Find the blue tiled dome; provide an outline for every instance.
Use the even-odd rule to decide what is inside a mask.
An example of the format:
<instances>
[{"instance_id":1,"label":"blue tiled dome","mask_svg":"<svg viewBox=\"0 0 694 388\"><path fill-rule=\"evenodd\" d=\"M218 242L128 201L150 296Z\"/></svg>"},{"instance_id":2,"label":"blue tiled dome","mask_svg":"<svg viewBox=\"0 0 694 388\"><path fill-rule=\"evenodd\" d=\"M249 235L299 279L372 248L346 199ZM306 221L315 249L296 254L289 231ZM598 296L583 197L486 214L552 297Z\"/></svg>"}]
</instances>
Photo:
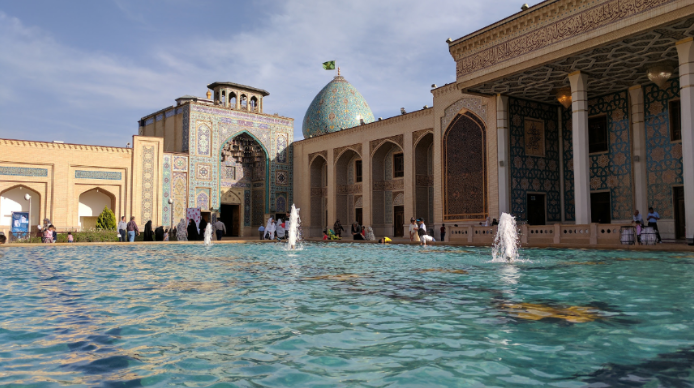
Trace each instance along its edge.
<instances>
[{"instance_id":1,"label":"blue tiled dome","mask_svg":"<svg viewBox=\"0 0 694 388\"><path fill-rule=\"evenodd\" d=\"M336 132L346 128L358 126L362 118L366 124L374 121L373 113L363 97L353 86L342 77L338 75L317 94L308 108L303 121L302 129L304 138L308 138L328 133Z\"/></svg>"}]
</instances>

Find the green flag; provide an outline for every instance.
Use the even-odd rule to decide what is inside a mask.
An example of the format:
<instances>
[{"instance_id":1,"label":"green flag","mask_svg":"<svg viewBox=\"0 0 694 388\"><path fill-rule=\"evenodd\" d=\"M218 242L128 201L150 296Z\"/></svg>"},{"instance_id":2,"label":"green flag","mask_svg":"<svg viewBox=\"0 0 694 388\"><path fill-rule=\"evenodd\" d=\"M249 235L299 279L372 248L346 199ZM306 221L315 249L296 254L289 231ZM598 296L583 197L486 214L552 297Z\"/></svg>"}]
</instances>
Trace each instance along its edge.
<instances>
[{"instance_id":1,"label":"green flag","mask_svg":"<svg viewBox=\"0 0 694 388\"><path fill-rule=\"evenodd\" d=\"M323 68L326 70L335 70L335 62L334 60L332 61L328 61L323 63Z\"/></svg>"}]
</instances>

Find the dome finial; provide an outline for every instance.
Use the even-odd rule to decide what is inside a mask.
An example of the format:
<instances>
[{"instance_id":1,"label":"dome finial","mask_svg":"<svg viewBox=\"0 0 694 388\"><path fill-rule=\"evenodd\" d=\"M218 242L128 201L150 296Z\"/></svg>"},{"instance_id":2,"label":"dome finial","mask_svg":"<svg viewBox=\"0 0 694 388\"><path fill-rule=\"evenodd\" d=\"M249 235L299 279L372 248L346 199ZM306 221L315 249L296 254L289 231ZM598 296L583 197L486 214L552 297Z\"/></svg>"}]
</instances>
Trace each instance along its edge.
<instances>
[{"instance_id":1,"label":"dome finial","mask_svg":"<svg viewBox=\"0 0 694 388\"><path fill-rule=\"evenodd\" d=\"M338 67L338 74L336 75L340 76L341 75L340 72L340 67Z\"/></svg>"}]
</instances>

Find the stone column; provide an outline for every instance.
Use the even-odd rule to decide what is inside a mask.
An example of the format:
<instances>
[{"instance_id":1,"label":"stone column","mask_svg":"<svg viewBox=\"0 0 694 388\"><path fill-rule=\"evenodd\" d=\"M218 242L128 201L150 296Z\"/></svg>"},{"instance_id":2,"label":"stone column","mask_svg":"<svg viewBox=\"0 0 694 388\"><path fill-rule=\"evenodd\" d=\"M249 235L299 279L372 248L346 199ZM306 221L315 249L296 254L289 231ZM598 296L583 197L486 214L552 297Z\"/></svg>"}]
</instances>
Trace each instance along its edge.
<instances>
[{"instance_id":1,"label":"stone column","mask_svg":"<svg viewBox=\"0 0 694 388\"><path fill-rule=\"evenodd\" d=\"M370 141L364 141L361 148L362 168L362 219L364 226L373 226L372 213L372 191L371 187L372 177L372 169L371 165L372 163L370 155Z\"/></svg>"},{"instance_id":2,"label":"stone column","mask_svg":"<svg viewBox=\"0 0 694 388\"><path fill-rule=\"evenodd\" d=\"M644 101L643 90L640 84L629 88L630 106L630 117L632 129L633 153L632 159L633 163L634 191L634 197L635 207L645 217L648 205L647 196L646 153L646 135L644 119Z\"/></svg>"},{"instance_id":3,"label":"stone column","mask_svg":"<svg viewBox=\"0 0 694 388\"><path fill-rule=\"evenodd\" d=\"M413 132L405 132L403 139L404 171L403 184L404 182L404 228L407 230L410 218L414 216L415 210L415 196L416 174L414 163L415 163L413 141Z\"/></svg>"},{"instance_id":4,"label":"stone column","mask_svg":"<svg viewBox=\"0 0 694 388\"><path fill-rule=\"evenodd\" d=\"M496 98L497 135L498 163L498 177L499 213L510 213L510 155L509 151L510 141L510 134L508 116L508 97L498 94Z\"/></svg>"},{"instance_id":5,"label":"stone column","mask_svg":"<svg viewBox=\"0 0 694 388\"><path fill-rule=\"evenodd\" d=\"M589 143L588 122L587 81L588 76L577 70L576 72L569 74L572 96L572 132L574 179L575 209L575 224L589 224L591 220L590 183Z\"/></svg>"},{"instance_id":6,"label":"stone column","mask_svg":"<svg viewBox=\"0 0 694 388\"><path fill-rule=\"evenodd\" d=\"M566 222L565 217L565 189L564 164L563 131L563 126L562 107L557 107L558 128L558 132L559 168L559 172L560 202L560 216L561 224L564 224ZM555 239L555 243L559 243Z\"/></svg>"},{"instance_id":7,"label":"stone column","mask_svg":"<svg viewBox=\"0 0 694 388\"><path fill-rule=\"evenodd\" d=\"M680 91L682 142L683 168L684 198L694 198L694 41L691 37L678 42L676 46L678 52L679 62ZM685 214L686 236L689 243L694 242L694 203L685 203Z\"/></svg>"},{"instance_id":8,"label":"stone column","mask_svg":"<svg viewBox=\"0 0 694 388\"><path fill-rule=\"evenodd\" d=\"M336 176L334 158L334 152L331 147L328 151L327 162L327 208L328 218L326 221L326 225L333 225L336 220Z\"/></svg>"}]
</instances>

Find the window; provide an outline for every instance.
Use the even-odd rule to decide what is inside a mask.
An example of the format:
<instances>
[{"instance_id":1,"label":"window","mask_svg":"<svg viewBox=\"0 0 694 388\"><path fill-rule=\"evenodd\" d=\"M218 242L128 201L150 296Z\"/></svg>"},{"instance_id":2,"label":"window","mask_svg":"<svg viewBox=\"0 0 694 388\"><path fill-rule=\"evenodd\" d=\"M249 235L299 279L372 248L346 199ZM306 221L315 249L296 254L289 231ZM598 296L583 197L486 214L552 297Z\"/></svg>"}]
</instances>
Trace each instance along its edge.
<instances>
[{"instance_id":1,"label":"window","mask_svg":"<svg viewBox=\"0 0 694 388\"><path fill-rule=\"evenodd\" d=\"M604 115L600 116L589 118L588 126L589 134L589 153L605 152L608 151L608 135L607 116Z\"/></svg>"},{"instance_id":2,"label":"window","mask_svg":"<svg viewBox=\"0 0 694 388\"><path fill-rule=\"evenodd\" d=\"M681 141L681 109L680 100L674 100L669 102L669 111L670 127L670 131L671 141Z\"/></svg>"},{"instance_id":3,"label":"window","mask_svg":"<svg viewBox=\"0 0 694 388\"><path fill-rule=\"evenodd\" d=\"M404 175L404 158L402 153L398 153L400 154L395 154L393 157L393 177L396 178L403 177Z\"/></svg>"},{"instance_id":4,"label":"window","mask_svg":"<svg viewBox=\"0 0 694 388\"><path fill-rule=\"evenodd\" d=\"M360 183L358 182L362 182L362 162L361 160L357 160L355 163L355 182Z\"/></svg>"}]
</instances>

